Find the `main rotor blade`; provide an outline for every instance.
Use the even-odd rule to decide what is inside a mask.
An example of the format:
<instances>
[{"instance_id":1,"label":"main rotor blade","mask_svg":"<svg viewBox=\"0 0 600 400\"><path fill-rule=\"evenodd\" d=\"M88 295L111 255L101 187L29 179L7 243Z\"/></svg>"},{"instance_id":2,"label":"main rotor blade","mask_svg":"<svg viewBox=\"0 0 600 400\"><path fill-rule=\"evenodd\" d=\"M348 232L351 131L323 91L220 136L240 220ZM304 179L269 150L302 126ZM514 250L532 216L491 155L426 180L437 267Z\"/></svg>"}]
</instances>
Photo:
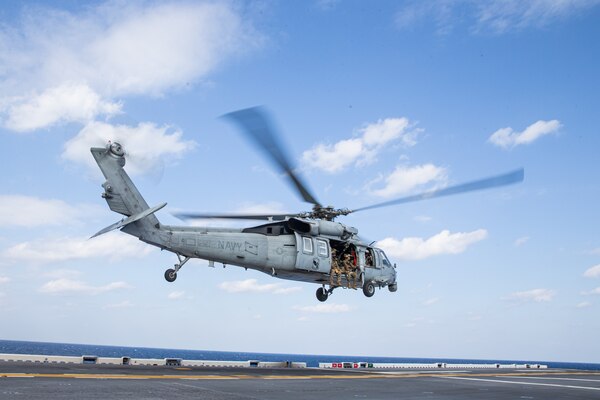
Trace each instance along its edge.
<instances>
[{"instance_id":1,"label":"main rotor blade","mask_svg":"<svg viewBox=\"0 0 600 400\"><path fill-rule=\"evenodd\" d=\"M224 214L202 213L175 213L174 216L180 219L225 219L248 220L258 220L277 221L281 221L287 219L291 217L296 217L300 214Z\"/></svg>"},{"instance_id":2,"label":"main rotor blade","mask_svg":"<svg viewBox=\"0 0 600 400\"><path fill-rule=\"evenodd\" d=\"M504 174L445 188L426 192L380 203L352 210L354 212L389 206L394 205L430 199L434 198L481 190L517 183L523 181L524 177L524 169L523 168Z\"/></svg>"},{"instance_id":3,"label":"main rotor blade","mask_svg":"<svg viewBox=\"0 0 600 400\"><path fill-rule=\"evenodd\" d=\"M242 129L246 135L252 139L259 149L263 151L275 164L280 171L285 173L294 187L305 201L316 205L320 204L297 175L293 172L293 168L289 158L285 152L283 146L279 143L266 113L261 107L254 107L229 113L223 116L236 122Z\"/></svg>"}]
</instances>

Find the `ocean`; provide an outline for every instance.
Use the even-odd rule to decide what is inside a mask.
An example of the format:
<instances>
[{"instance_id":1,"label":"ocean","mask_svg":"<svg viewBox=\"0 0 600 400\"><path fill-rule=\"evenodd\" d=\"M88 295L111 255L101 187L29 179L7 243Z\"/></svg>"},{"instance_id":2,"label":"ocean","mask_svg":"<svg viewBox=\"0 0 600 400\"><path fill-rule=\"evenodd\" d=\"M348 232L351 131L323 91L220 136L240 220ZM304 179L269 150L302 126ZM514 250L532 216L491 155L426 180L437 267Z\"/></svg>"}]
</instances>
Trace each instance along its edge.
<instances>
[{"instance_id":1,"label":"ocean","mask_svg":"<svg viewBox=\"0 0 600 400\"><path fill-rule=\"evenodd\" d=\"M127 356L133 358L179 358L187 360L219 360L242 361L254 360L263 361L281 361L306 362L308 367L317 367L319 362L360 362L383 363L431 363L440 362L445 363L520 364L545 364L552 368L582 369L589 370L600 370L600 364L594 363L582 363L535 360L484 360L462 359L432 358L371 357L357 356L290 354L239 352L170 349L78 344L36 342L5 340L0 340L0 353L76 356L89 355L101 357L120 357Z\"/></svg>"}]
</instances>

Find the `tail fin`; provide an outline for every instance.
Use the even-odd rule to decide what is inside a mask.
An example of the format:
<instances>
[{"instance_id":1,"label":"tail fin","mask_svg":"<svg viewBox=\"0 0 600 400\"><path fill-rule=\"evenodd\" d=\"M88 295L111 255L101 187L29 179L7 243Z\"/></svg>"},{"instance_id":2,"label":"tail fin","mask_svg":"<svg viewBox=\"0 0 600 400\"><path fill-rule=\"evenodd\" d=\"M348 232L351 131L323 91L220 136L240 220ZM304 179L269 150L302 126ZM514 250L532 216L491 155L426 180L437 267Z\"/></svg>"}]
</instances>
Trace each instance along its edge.
<instances>
[{"instance_id":1,"label":"tail fin","mask_svg":"<svg viewBox=\"0 0 600 400\"><path fill-rule=\"evenodd\" d=\"M90 150L102 172L106 180L102 186L105 190L102 196L107 202L111 210L129 217L98 232L95 236L120 227L124 231L138 237L142 240L148 238L160 228L160 224L154 213L164 205L150 208L123 168L125 164L125 154L120 144L112 143L104 148L91 148Z\"/></svg>"}]
</instances>

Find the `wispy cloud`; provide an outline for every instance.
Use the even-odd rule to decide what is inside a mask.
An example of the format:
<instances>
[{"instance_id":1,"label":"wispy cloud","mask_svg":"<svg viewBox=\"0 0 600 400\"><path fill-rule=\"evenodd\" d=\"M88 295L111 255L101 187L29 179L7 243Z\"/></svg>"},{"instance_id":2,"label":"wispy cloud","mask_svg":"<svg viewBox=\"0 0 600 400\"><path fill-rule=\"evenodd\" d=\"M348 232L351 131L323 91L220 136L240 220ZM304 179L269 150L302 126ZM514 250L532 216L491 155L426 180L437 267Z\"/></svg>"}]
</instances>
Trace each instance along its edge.
<instances>
[{"instance_id":1,"label":"wispy cloud","mask_svg":"<svg viewBox=\"0 0 600 400\"><path fill-rule=\"evenodd\" d=\"M331 173L338 173L351 166L358 166L370 163L375 160L377 155L385 146L395 142L407 147L414 146L420 130L414 129L414 125L406 118L387 118L366 125L358 131L357 137L339 141L333 144L327 144L321 143L316 145L311 149L304 152L302 156L303 165L308 168L316 168Z\"/></svg>"},{"instance_id":2,"label":"wispy cloud","mask_svg":"<svg viewBox=\"0 0 600 400\"><path fill-rule=\"evenodd\" d=\"M193 298L193 296L189 295L187 295L185 291L174 291L170 293L169 293L167 297L170 300L182 300L186 299L188 300Z\"/></svg>"},{"instance_id":3,"label":"wispy cloud","mask_svg":"<svg viewBox=\"0 0 600 400\"><path fill-rule=\"evenodd\" d=\"M430 222L432 219L432 217L423 215L418 215L420 216L415 216L413 219L414 221L423 223Z\"/></svg>"},{"instance_id":4,"label":"wispy cloud","mask_svg":"<svg viewBox=\"0 0 600 400\"><path fill-rule=\"evenodd\" d=\"M393 172L386 176L381 176L368 184L367 188L371 194L382 197L390 197L410 193L416 189L425 190L431 190L440 188L446 185L447 181L447 172L445 168L439 167L432 164L424 164L415 166L397 166ZM377 188L372 188L382 181L384 183L383 187Z\"/></svg>"},{"instance_id":5,"label":"wispy cloud","mask_svg":"<svg viewBox=\"0 0 600 400\"><path fill-rule=\"evenodd\" d=\"M468 30L472 33L482 33L503 34L516 32L530 28L540 28L580 13L599 4L599 0L534 0L530 1L502 0L479 1L475 0L441 0L424 2L415 0L403 4L395 15L396 26L400 29L409 29L427 22L433 22L437 34L448 34L462 24L466 24Z\"/></svg>"},{"instance_id":6,"label":"wispy cloud","mask_svg":"<svg viewBox=\"0 0 600 400\"><path fill-rule=\"evenodd\" d=\"M408 237L400 240L390 237L384 239L378 242L378 246L382 248L388 256L399 259L408 260L419 260L438 255L447 254L458 254L463 252L471 245L486 238L488 232L484 229L480 229L470 232L463 232L451 233L447 229L429 238L425 239L418 237Z\"/></svg>"},{"instance_id":7,"label":"wispy cloud","mask_svg":"<svg viewBox=\"0 0 600 400\"><path fill-rule=\"evenodd\" d=\"M346 313L352 311L352 307L346 304L326 303L328 304L319 304L311 306L294 306L293 309L297 311L308 313L327 314L342 313Z\"/></svg>"},{"instance_id":8,"label":"wispy cloud","mask_svg":"<svg viewBox=\"0 0 600 400\"><path fill-rule=\"evenodd\" d=\"M0 276L0 284L5 284L11 281L12 280L8 277L2 276Z\"/></svg>"},{"instance_id":9,"label":"wispy cloud","mask_svg":"<svg viewBox=\"0 0 600 400\"><path fill-rule=\"evenodd\" d=\"M539 288L526 291L516 292L512 293L505 298L507 300L519 302L548 302L552 300L556 294L555 290Z\"/></svg>"},{"instance_id":10,"label":"wispy cloud","mask_svg":"<svg viewBox=\"0 0 600 400\"><path fill-rule=\"evenodd\" d=\"M246 279L248 280L236 281L229 281L223 282L218 285L219 288L230 293L242 293L247 292L260 293L287 294L300 291L302 287L285 287L281 284L277 283L267 284L259 284L256 279Z\"/></svg>"},{"instance_id":11,"label":"wispy cloud","mask_svg":"<svg viewBox=\"0 0 600 400\"><path fill-rule=\"evenodd\" d=\"M240 13L240 9L227 2L180 2L158 3L140 1L136 2L109 2L71 12L41 6L24 8L21 17L0 28L0 69L7 78L0 82L2 94L0 112L5 115L5 126L16 131L34 130L62 122L86 122L102 115L107 116L120 112L122 104L112 99L119 96L144 95L159 96L167 91L197 82L213 71L224 61L261 45L263 38L252 28L250 19Z\"/></svg>"},{"instance_id":12,"label":"wispy cloud","mask_svg":"<svg viewBox=\"0 0 600 400\"><path fill-rule=\"evenodd\" d=\"M580 294L585 295L600 295L600 287L598 287L589 291L584 291Z\"/></svg>"},{"instance_id":13,"label":"wispy cloud","mask_svg":"<svg viewBox=\"0 0 600 400\"><path fill-rule=\"evenodd\" d=\"M44 199L36 197L20 195L0 195L0 227L11 227L9 226L30 228L48 225L65 225L80 221L85 216L89 217L90 214L98 210L98 207L90 205L82 205L76 206L70 205L61 200L53 199Z\"/></svg>"},{"instance_id":14,"label":"wispy cloud","mask_svg":"<svg viewBox=\"0 0 600 400\"><path fill-rule=\"evenodd\" d=\"M125 309L134 307L134 304L128 300L121 301L123 302L109 304L103 307L103 309Z\"/></svg>"},{"instance_id":15,"label":"wispy cloud","mask_svg":"<svg viewBox=\"0 0 600 400\"><path fill-rule=\"evenodd\" d=\"M414 328L420 325L427 324L431 325L435 323L435 321L424 317L416 317L404 324L404 327L409 328Z\"/></svg>"},{"instance_id":16,"label":"wispy cloud","mask_svg":"<svg viewBox=\"0 0 600 400\"><path fill-rule=\"evenodd\" d=\"M2 260L10 262L21 262L40 263L63 262L69 260L102 257L112 261L132 257L138 258L146 256L153 251L152 247L144 244L135 238L118 233L111 233L89 240L87 238L57 237L19 243L4 250L0 254Z\"/></svg>"},{"instance_id":17,"label":"wispy cloud","mask_svg":"<svg viewBox=\"0 0 600 400\"><path fill-rule=\"evenodd\" d=\"M439 298L435 297L427 300L422 303L425 306L430 306L438 302L439 300Z\"/></svg>"},{"instance_id":18,"label":"wispy cloud","mask_svg":"<svg viewBox=\"0 0 600 400\"><path fill-rule=\"evenodd\" d=\"M531 125L521 132L518 132L509 127L500 129L493 133L488 140L495 145L502 148L507 149L526 144L530 144L542 137L546 135L556 133L562 126L558 120L545 121L539 120Z\"/></svg>"},{"instance_id":19,"label":"wispy cloud","mask_svg":"<svg viewBox=\"0 0 600 400\"><path fill-rule=\"evenodd\" d=\"M94 286L81 281L73 280L65 278L61 278L47 282L40 288L40 292L50 294L60 294L75 293L95 295L112 291L125 289L129 289L132 287L126 283L121 281L109 283L109 284L101 286Z\"/></svg>"},{"instance_id":20,"label":"wispy cloud","mask_svg":"<svg viewBox=\"0 0 600 400\"><path fill-rule=\"evenodd\" d=\"M576 308L587 308L591 306L591 302L585 301L581 302L576 305Z\"/></svg>"},{"instance_id":21,"label":"wispy cloud","mask_svg":"<svg viewBox=\"0 0 600 400\"><path fill-rule=\"evenodd\" d=\"M530 237L528 236L523 236L525 237L521 237L515 240L514 245L517 247L519 247L523 245L529 241Z\"/></svg>"},{"instance_id":22,"label":"wispy cloud","mask_svg":"<svg viewBox=\"0 0 600 400\"><path fill-rule=\"evenodd\" d=\"M600 277L600 264L598 265L596 265L588 269L584 272L583 276L589 278L596 278Z\"/></svg>"}]
</instances>

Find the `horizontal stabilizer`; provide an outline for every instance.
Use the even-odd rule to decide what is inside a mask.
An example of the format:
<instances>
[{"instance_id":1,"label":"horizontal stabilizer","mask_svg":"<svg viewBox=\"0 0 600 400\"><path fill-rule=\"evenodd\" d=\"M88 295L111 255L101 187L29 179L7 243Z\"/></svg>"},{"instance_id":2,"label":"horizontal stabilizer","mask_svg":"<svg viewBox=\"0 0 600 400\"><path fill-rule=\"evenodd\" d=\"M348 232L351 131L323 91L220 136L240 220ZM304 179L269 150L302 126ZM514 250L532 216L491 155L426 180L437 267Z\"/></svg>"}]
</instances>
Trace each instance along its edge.
<instances>
[{"instance_id":1,"label":"horizontal stabilizer","mask_svg":"<svg viewBox=\"0 0 600 400\"><path fill-rule=\"evenodd\" d=\"M156 206L145 210L137 214L131 216L115 223L101 230L92 236L90 239L111 231L117 229L119 229L131 223L135 222L152 214L156 212L161 209L167 205L167 203L163 203Z\"/></svg>"}]
</instances>

